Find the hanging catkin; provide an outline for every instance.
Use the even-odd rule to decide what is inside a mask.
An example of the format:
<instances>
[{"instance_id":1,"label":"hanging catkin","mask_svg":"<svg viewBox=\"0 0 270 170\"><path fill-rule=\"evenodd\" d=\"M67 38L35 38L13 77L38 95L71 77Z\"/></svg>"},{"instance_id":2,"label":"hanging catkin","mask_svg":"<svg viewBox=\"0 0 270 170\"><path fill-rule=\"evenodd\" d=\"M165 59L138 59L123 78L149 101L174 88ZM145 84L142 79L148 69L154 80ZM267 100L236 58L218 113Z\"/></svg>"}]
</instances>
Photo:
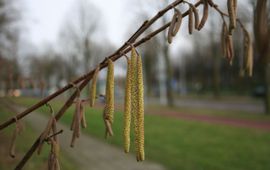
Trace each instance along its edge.
<instances>
[{"instance_id":1,"label":"hanging catkin","mask_svg":"<svg viewBox=\"0 0 270 170\"><path fill-rule=\"evenodd\" d=\"M174 11L175 13L173 18L175 18L172 20L175 20L171 34L173 35L171 36L176 36L176 35L180 28L182 21L182 16L181 12L177 9L175 7Z\"/></svg>"},{"instance_id":2,"label":"hanging catkin","mask_svg":"<svg viewBox=\"0 0 270 170\"><path fill-rule=\"evenodd\" d=\"M203 0L204 7L203 10L203 16L198 27L198 30L201 30L205 24L207 20L208 16L208 0Z\"/></svg>"},{"instance_id":3,"label":"hanging catkin","mask_svg":"<svg viewBox=\"0 0 270 170\"><path fill-rule=\"evenodd\" d=\"M99 70L100 69L99 66L98 66L95 71L93 77L91 86L90 91L90 98L89 96L90 103L90 107L93 107L95 102L96 96L96 87L97 81Z\"/></svg>"},{"instance_id":4,"label":"hanging catkin","mask_svg":"<svg viewBox=\"0 0 270 170\"><path fill-rule=\"evenodd\" d=\"M9 151L9 155L13 158L15 158L15 149L16 139L18 135L19 135L22 130L22 127L19 121L16 120L16 123L15 128L13 132L10 144Z\"/></svg>"},{"instance_id":5,"label":"hanging catkin","mask_svg":"<svg viewBox=\"0 0 270 170\"><path fill-rule=\"evenodd\" d=\"M130 132L131 114L131 80L132 82L131 73L131 60L127 58L127 69L126 78L125 91L125 95L124 112L124 133L123 131L124 139L124 150L127 154L129 152L130 144Z\"/></svg>"},{"instance_id":6,"label":"hanging catkin","mask_svg":"<svg viewBox=\"0 0 270 170\"><path fill-rule=\"evenodd\" d=\"M82 128L86 128L87 126L85 114L85 111L83 102L81 102L80 109L81 123Z\"/></svg>"},{"instance_id":7,"label":"hanging catkin","mask_svg":"<svg viewBox=\"0 0 270 170\"><path fill-rule=\"evenodd\" d=\"M192 10L194 14L195 24L195 29L198 29L199 25L199 16L198 11L195 6L192 5Z\"/></svg>"},{"instance_id":8,"label":"hanging catkin","mask_svg":"<svg viewBox=\"0 0 270 170\"><path fill-rule=\"evenodd\" d=\"M76 120L77 114L77 112L80 112L80 108L79 107L80 103L80 99L79 96L78 96L75 101L75 110L73 114L72 121L70 128L71 131L75 129Z\"/></svg>"},{"instance_id":9,"label":"hanging catkin","mask_svg":"<svg viewBox=\"0 0 270 170\"><path fill-rule=\"evenodd\" d=\"M225 21L224 21L222 26L221 39L221 43L223 55L226 57L227 55L226 38L228 33L228 29Z\"/></svg>"},{"instance_id":10,"label":"hanging catkin","mask_svg":"<svg viewBox=\"0 0 270 170\"><path fill-rule=\"evenodd\" d=\"M138 89L137 82L138 84L137 78L138 80L137 63L137 55L136 51L134 47L132 47L131 54L131 102L131 114L133 121L134 133L135 145L136 157L138 161L140 160L139 151L139 146L138 125L137 119L138 107Z\"/></svg>"},{"instance_id":11,"label":"hanging catkin","mask_svg":"<svg viewBox=\"0 0 270 170\"><path fill-rule=\"evenodd\" d=\"M189 34L192 34L193 30L193 11L191 6L189 10L189 15L188 26Z\"/></svg>"},{"instance_id":12,"label":"hanging catkin","mask_svg":"<svg viewBox=\"0 0 270 170\"><path fill-rule=\"evenodd\" d=\"M15 145L16 139L18 132L17 127L16 127L13 132L11 140L11 144L9 150L9 155L13 158L15 158Z\"/></svg>"},{"instance_id":13,"label":"hanging catkin","mask_svg":"<svg viewBox=\"0 0 270 170\"><path fill-rule=\"evenodd\" d=\"M114 67L113 63L111 59L108 59L107 79L106 82L106 102L104 112L105 120L105 124L106 124L110 126L113 124L114 116ZM108 128L106 128L106 134L108 134Z\"/></svg>"},{"instance_id":14,"label":"hanging catkin","mask_svg":"<svg viewBox=\"0 0 270 170\"><path fill-rule=\"evenodd\" d=\"M174 10L174 14L171 21L168 31L167 39L169 44L172 42L172 38L176 35L180 28L182 21L182 15L180 11L179 10L175 8Z\"/></svg>"},{"instance_id":15,"label":"hanging catkin","mask_svg":"<svg viewBox=\"0 0 270 170\"><path fill-rule=\"evenodd\" d=\"M51 150L49 154L48 163L48 170L60 170L60 167L58 159L59 155L59 147L57 142L52 139L49 139L51 147Z\"/></svg>"},{"instance_id":16,"label":"hanging catkin","mask_svg":"<svg viewBox=\"0 0 270 170\"><path fill-rule=\"evenodd\" d=\"M226 57L231 65L232 65L232 61L234 56L234 52L233 43L232 35L229 35L229 33L226 37L226 51L227 49L226 53L227 51L227 55Z\"/></svg>"},{"instance_id":17,"label":"hanging catkin","mask_svg":"<svg viewBox=\"0 0 270 170\"><path fill-rule=\"evenodd\" d=\"M73 118L71 126L71 130L73 130L73 131L70 147L74 147L75 142L76 138L78 138L80 135L80 131L81 115L81 110L80 112L81 106L81 100L78 96L77 98L75 107L75 111L73 115Z\"/></svg>"},{"instance_id":18,"label":"hanging catkin","mask_svg":"<svg viewBox=\"0 0 270 170\"><path fill-rule=\"evenodd\" d=\"M247 30L244 29L243 32L244 30L244 43L243 41L244 49L244 61L245 71L247 71L249 76L252 76L253 68L253 51L251 38Z\"/></svg>"},{"instance_id":19,"label":"hanging catkin","mask_svg":"<svg viewBox=\"0 0 270 170\"><path fill-rule=\"evenodd\" d=\"M141 56L139 55L138 54L137 65L137 70L138 74L137 83L138 87L137 104L138 111L137 113L138 133L138 137L139 157L139 161L143 161L145 159L144 146L144 94L143 79L142 62Z\"/></svg>"},{"instance_id":20,"label":"hanging catkin","mask_svg":"<svg viewBox=\"0 0 270 170\"><path fill-rule=\"evenodd\" d=\"M79 137L80 135L80 130L81 116L81 110L80 112L81 106L81 100L78 98L76 105L75 113L76 115L74 130L74 131L76 135L76 137Z\"/></svg>"}]
</instances>

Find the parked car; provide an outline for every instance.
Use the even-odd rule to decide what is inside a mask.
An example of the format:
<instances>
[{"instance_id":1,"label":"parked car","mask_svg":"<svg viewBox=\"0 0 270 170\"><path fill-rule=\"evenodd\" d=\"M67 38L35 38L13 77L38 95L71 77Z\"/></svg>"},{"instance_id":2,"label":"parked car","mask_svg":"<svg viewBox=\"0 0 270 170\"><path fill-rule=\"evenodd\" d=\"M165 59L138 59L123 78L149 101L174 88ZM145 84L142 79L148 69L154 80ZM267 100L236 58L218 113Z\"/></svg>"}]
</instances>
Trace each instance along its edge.
<instances>
[{"instance_id":1,"label":"parked car","mask_svg":"<svg viewBox=\"0 0 270 170\"><path fill-rule=\"evenodd\" d=\"M261 85L257 86L256 86L253 91L252 94L252 96L257 97L264 97L266 95L266 91L265 86Z\"/></svg>"}]
</instances>

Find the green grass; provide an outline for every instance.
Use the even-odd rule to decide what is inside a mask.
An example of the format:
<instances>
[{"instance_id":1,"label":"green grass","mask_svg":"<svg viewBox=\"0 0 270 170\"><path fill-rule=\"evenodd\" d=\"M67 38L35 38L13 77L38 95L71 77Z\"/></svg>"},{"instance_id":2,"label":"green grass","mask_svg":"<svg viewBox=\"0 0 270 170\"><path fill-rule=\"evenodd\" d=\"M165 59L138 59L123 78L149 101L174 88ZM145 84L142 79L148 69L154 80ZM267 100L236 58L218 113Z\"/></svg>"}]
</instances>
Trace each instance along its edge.
<instances>
[{"instance_id":1,"label":"green grass","mask_svg":"<svg viewBox=\"0 0 270 170\"><path fill-rule=\"evenodd\" d=\"M16 156L14 159L9 157L8 154L9 143L10 143L12 133L13 133L14 126L10 126L0 132L0 150L1 148L0 157L0 168L1 170L10 169L14 169L16 165L21 159L31 146L35 140L38 135L33 129L26 124L24 122L24 129L22 133L17 137L16 142ZM49 145L45 144L45 148L44 146L43 149L42 153L38 156L35 152L33 155L30 159L26 164L24 168L24 169L29 170L43 170L47 169L47 162L49 150ZM76 169L76 163L74 163L69 157L68 158L62 150L60 153L60 164L61 168L67 170L72 169ZM0 121L1 123L8 118L14 114L11 113L7 110L1 107L0 108L1 117Z\"/></svg>"},{"instance_id":2,"label":"green grass","mask_svg":"<svg viewBox=\"0 0 270 170\"><path fill-rule=\"evenodd\" d=\"M153 160L159 162L169 169L176 170L182 169L187 170L266 170L270 169L270 146L270 133L265 131L252 130L252 129L237 128L221 125L214 125L192 121L187 121L154 115L145 114L145 139L146 159ZM83 131L88 134L104 140L104 127L102 117L102 111L98 109L94 109L86 108L87 116L88 128ZM113 126L115 135L106 142L111 143L122 148L123 142L122 137L123 121L121 112L115 112L115 122ZM70 108L66 113L61 121L69 125L70 124L72 115L74 108ZM15 101L30 105L37 101L36 99L18 99ZM58 110L61 102L57 101L52 103L55 110ZM43 107L42 110L48 112L47 108Z\"/></svg>"}]
</instances>

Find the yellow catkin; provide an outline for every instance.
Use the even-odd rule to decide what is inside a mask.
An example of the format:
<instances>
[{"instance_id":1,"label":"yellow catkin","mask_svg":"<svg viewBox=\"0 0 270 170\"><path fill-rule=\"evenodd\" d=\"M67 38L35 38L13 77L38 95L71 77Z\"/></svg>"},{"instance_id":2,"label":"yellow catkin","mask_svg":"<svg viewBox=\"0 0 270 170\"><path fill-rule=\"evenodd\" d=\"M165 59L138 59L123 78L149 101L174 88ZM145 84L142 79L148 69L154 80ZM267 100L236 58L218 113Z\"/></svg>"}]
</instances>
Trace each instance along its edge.
<instances>
[{"instance_id":1,"label":"yellow catkin","mask_svg":"<svg viewBox=\"0 0 270 170\"><path fill-rule=\"evenodd\" d=\"M97 81L99 70L101 68L97 67L94 73L90 89L90 98L89 96L90 107L93 107L95 102L96 96L96 87Z\"/></svg>"},{"instance_id":2,"label":"yellow catkin","mask_svg":"<svg viewBox=\"0 0 270 170\"><path fill-rule=\"evenodd\" d=\"M138 135L139 141L138 139L139 151L139 160L142 161L145 159L144 144L144 95L143 78L142 61L141 57L139 54L137 61L137 70L138 74L137 83L138 87L137 104L137 115L138 131Z\"/></svg>"},{"instance_id":3,"label":"yellow catkin","mask_svg":"<svg viewBox=\"0 0 270 170\"><path fill-rule=\"evenodd\" d=\"M126 77L125 92L125 96L124 113L124 133L123 131L124 139L124 150L127 154L129 152L130 144L130 131L131 113L131 80L132 82L131 73L131 60L127 58L127 72Z\"/></svg>"},{"instance_id":4,"label":"yellow catkin","mask_svg":"<svg viewBox=\"0 0 270 170\"><path fill-rule=\"evenodd\" d=\"M106 93L106 98L107 112L106 114L108 115L110 123L113 123L114 117L114 66L112 60L109 59L108 62L108 69L107 76Z\"/></svg>"},{"instance_id":5,"label":"yellow catkin","mask_svg":"<svg viewBox=\"0 0 270 170\"><path fill-rule=\"evenodd\" d=\"M114 116L114 67L113 63L111 59L108 59L107 79L106 82L106 102L104 112L105 117L105 121L110 121L104 123L110 123L109 127L110 126L113 124ZM108 131L108 127L106 130L106 134Z\"/></svg>"},{"instance_id":6,"label":"yellow catkin","mask_svg":"<svg viewBox=\"0 0 270 170\"><path fill-rule=\"evenodd\" d=\"M189 19L188 22L189 20L188 25L189 34L192 34L193 32L193 11L191 7L190 6L189 13Z\"/></svg>"},{"instance_id":7,"label":"yellow catkin","mask_svg":"<svg viewBox=\"0 0 270 170\"><path fill-rule=\"evenodd\" d=\"M132 48L131 53L131 102L131 114L133 121L134 133L135 145L136 157L139 162L139 153L138 128L137 116L138 108L138 96L138 89L137 82L138 84L137 78L138 80L137 65L137 54L135 48Z\"/></svg>"},{"instance_id":8,"label":"yellow catkin","mask_svg":"<svg viewBox=\"0 0 270 170\"><path fill-rule=\"evenodd\" d=\"M81 110L80 112L81 106L81 101L79 98L76 104L76 108L75 113L76 111L76 116L74 128L74 132L76 133L76 137L78 137L79 139L80 135L80 131L81 117Z\"/></svg>"},{"instance_id":9,"label":"yellow catkin","mask_svg":"<svg viewBox=\"0 0 270 170\"><path fill-rule=\"evenodd\" d=\"M208 16L208 0L203 0L204 7L203 10L203 16L198 27L198 30L201 30L205 24L207 20Z\"/></svg>"}]
</instances>

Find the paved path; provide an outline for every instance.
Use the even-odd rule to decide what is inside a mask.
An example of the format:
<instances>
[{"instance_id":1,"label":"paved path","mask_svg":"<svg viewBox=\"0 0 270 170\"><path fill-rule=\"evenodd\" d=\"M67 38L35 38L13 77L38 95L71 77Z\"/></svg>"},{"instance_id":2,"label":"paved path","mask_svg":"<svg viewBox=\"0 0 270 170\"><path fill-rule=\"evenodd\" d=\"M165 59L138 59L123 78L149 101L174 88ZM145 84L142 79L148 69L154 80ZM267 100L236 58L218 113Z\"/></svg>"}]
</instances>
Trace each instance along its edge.
<instances>
[{"instance_id":1,"label":"paved path","mask_svg":"<svg viewBox=\"0 0 270 170\"><path fill-rule=\"evenodd\" d=\"M176 99L175 101L175 105L178 107L185 107L200 108L215 109L220 110L224 110L233 111L231 110L239 111L243 111L253 113L262 113L264 110L263 102L261 101L254 102L248 101L244 101L244 102L240 100L238 101L234 100L232 101L226 100L228 101L224 101L216 100L218 101L213 100L211 101L207 100L185 99ZM153 99L151 98L145 101L149 103L150 104L159 104L159 102L157 99Z\"/></svg>"},{"instance_id":2,"label":"paved path","mask_svg":"<svg viewBox=\"0 0 270 170\"><path fill-rule=\"evenodd\" d=\"M61 148L72 159L76 161L82 170L143 170L166 170L162 165L152 162L147 161L141 162L136 161L135 155L129 154L125 154L124 151L109 144L87 135L81 134L80 138L76 140L75 147L73 148L69 147L72 134L68 127L58 122L58 129L63 129L65 132L59 135ZM25 117L24 121L25 120L35 129L39 132L41 132L45 126L47 122L48 118L38 113L34 112Z\"/></svg>"}]
</instances>

